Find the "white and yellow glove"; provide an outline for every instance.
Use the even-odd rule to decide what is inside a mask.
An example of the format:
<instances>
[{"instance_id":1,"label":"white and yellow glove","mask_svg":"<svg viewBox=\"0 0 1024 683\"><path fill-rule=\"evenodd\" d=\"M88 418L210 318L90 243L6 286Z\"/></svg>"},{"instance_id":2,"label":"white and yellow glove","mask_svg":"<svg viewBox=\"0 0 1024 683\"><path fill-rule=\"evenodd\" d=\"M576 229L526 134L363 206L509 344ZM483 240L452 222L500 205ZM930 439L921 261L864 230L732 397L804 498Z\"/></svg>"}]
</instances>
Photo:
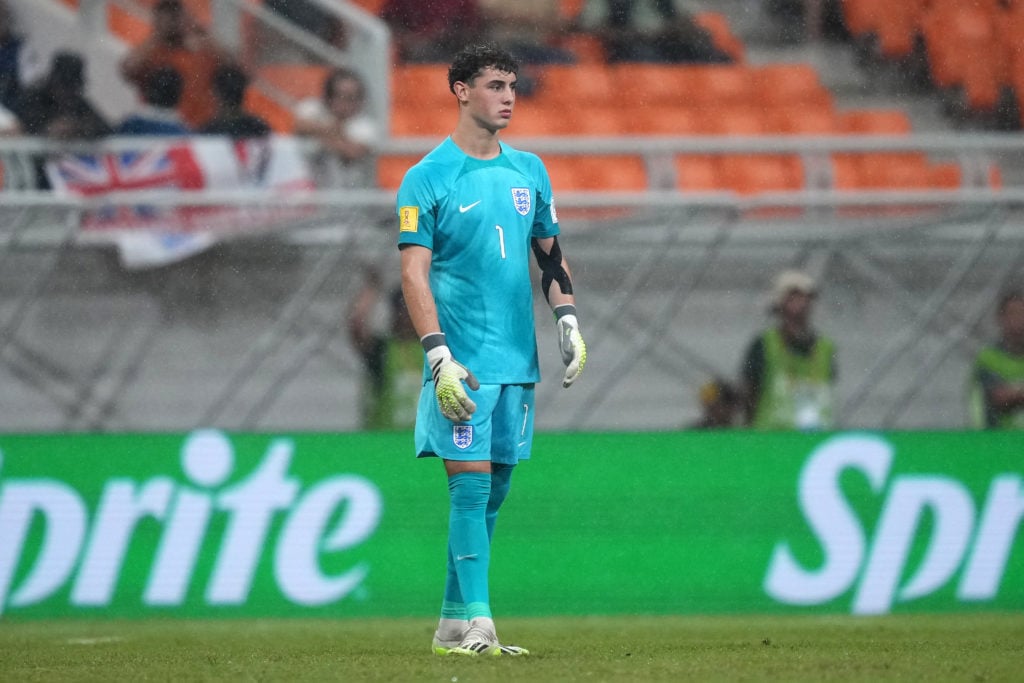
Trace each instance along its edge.
<instances>
[{"instance_id":1,"label":"white and yellow glove","mask_svg":"<svg viewBox=\"0 0 1024 683\"><path fill-rule=\"evenodd\" d=\"M559 349L566 369L563 379L563 387L568 388L582 374L587 356L586 346L579 330L575 306L570 304L556 306L554 310L558 332Z\"/></svg>"},{"instance_id":2,"label":"white and yellow glove","mask_svg":"<svg viewBox=\"0 0 1024 683\"><path fill-rule=\"evenodd\" d=\"M446 418L454 422L467 422L476 409L476 403L469 398L463 386L463 381L472 390L479 390L479 383L475 376L468 369L453 358L443 333L435 333L424 336L421 341L431 370L434 383L435 393L439 408Z\"/></svg>"}]
</instances>

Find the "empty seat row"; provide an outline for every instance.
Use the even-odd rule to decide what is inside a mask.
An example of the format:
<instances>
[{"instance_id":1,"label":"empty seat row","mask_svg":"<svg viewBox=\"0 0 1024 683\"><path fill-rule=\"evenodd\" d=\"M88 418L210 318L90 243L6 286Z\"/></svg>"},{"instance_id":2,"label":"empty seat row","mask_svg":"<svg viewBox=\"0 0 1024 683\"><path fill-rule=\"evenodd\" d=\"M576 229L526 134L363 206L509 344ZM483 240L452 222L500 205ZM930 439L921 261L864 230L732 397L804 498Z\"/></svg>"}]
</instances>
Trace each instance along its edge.
<instances>
[{"instance_id":1,"label":"empty seat row","mask_svg":"<svg viewBox=\"0 0 1024 683\"><path fill-rule=\"evenodd\" d=\"M833 97L811 65L783 63L754 66L740 64L720 65L672 65L637 63L622 63L614 65L595 64L549 65L536 69L532 74L535 84L521 94L521 99L544 104L557 104L564 109L592 105L612 105L632 110L643 107L670 104L697 106L732 103L756 106L772 106L782 104L799 104L816 107L832 105ZM406 64L393 67L391 84L395 106L418 108L449 104L452 98L447 86L447 66L438 64Z\"/></svg>"},{"instance_id":2,"label":"empty seat row","mask_svg":"<svg viewBox=\"0 0 1024 683\"><path fill-rule=\"evenodd\" d=\"M916 189L952 189L960 186L962 181L959 166L949 163L933 164L921 153L847 153L828 155L825 167L819 171L797 154L671 154L669 183L648 169L641 155L594 155L544 154L544 160L556 192L575 191L642 191L650 189L676 189L687 192L731 191L747 195L773 191L796 191L810 187L849 190ZM407 170L420 157L412 155L389 155L380 158L378 164L378 184L385 189L396 189Z\"/></svg>"},{"instance_id":3,"label":"empty seat row","mask_svg":"<svg viewBox=\"0 0 1024 683\"><path fill-rule=\"evenodd\" d=\"M573 109L543 105L539 103L520 102L515 108L510 125L504 134L506 138L575 135L607 136L628 135L661 135L665 136L708 135L814 134L825 135L853 133L904 134L911 132L911 121L904 111L896 109L865 109L840 112L827 107L815 108L797 104L763 109L742 105L728 105L712 108L694 108L677 105L658 105L629 109L607 105ZM449 132L455 115L454 101L431 109L396 108L392 113L391 131L394 136L444 136Z\"/></svg>"},{"instance_id":4,"label":"empty seat row","mask_svg":"<svg viewBox=\"0 0 1024 683\"><path fill-rule=\"evenodd\" d=\"M940 90L961 89L966 107L977 112L991 111L1000 105L1003 94L1009 90L1017 98L1019 112L1024 112L1024 54L1020 48L1024 43L1024 3L1001 0L843 0L844 19L853 36L862 43L874 41L873 48L882 59L894 61L906 60L917 54L925 59L931 84Z\"/></svg>"}]
</instances>

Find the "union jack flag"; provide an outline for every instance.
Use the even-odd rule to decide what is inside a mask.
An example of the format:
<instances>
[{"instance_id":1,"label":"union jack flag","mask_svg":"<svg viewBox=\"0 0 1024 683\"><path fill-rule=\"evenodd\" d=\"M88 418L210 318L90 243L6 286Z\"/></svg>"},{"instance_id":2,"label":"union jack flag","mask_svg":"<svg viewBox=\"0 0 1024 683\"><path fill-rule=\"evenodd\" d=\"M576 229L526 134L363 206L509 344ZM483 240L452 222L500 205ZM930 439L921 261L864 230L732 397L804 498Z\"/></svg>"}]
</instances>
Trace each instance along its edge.
<instances>
[{"instance_id":1,"label":"union jack flag","mask_svg":"<svg viewBox=\"0 0 1024 683\"><path fill-rule=\"evenodd\" d=\"M54 184L63 189L79 195L90 196L117 191L146 190L162 188L191 189L203 187L203 175L186 145L166 147L162 146L144 150L112 153L80 154L61 156L51 167L55 173Z\"/></svg>"}]
</instances>

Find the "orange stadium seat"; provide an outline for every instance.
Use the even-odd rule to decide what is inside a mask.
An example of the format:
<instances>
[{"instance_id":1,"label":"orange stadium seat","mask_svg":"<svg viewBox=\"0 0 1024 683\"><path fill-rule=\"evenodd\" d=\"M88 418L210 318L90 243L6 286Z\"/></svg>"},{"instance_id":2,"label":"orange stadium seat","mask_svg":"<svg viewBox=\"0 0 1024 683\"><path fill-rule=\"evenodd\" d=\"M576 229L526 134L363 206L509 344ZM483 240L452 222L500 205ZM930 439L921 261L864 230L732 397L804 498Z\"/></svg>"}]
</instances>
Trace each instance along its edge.
<instances>
[{"instance_id":1,"label":"orange stadium seat","mask_svg":"<svg viewBox=\"0 0 1024 683\"><path fill-rule=\"evenodd\" d=\"M1000 44L1000 35L996 28L996 12L982 3L975 4L940 3L925 14L922 20L922 33L932 80L937 87L948 88L964 83L964 67L969 63L979 59L989 62L993 61L992 53L997 52ZM964 59L968 53L971 59Z\"/></svg>"},{"instance_id":2,"label":"orange stadium seat","mask_svg":"<svg viewBox=\"0 0 1024 683\"><path fill-rule=\"evenodd\" d=\"M903 0L899 2L885 2L884 13L877 20L874 27L878 40L878 49L881 55L888 59L901 59L910 56L914 50L922 19L927 8L927 0Z\"/></svg>"},{"instance_id":3,"label":"orange stadium seat","mask_svg":"<svg viewBox=\"0 0 1024 683\"><path fill-rule=\"evenodd\" d=\"M834 186L839 189L879 189L889 187L927 187L927 181L922 179L927 177L923 154L915 152L873 152L869 153L841 153L833 155L833 168ZM895 109L860 109L841 113L838 117L840 132L865 135L905 135L911 132L912 126L910 118L904 111Z\"/></svg>"},{"instance_id":4,"label":"orange stadium seat","mask_svg":"<svg viewBox=\"0 0 1024 683\"><path fill-rule=\"evenodd\" d=\"M628 114L625 118L625 128L627 133L635 135L657 135L661 136L690 135L697 133L696 114L691 110L684 107L670 105L641 107L633 110L626 110Z\"/></svg>"},{"instance_id":5,"label":"orange stadium seat","mask_svg":"<svg viewBox=\"0 0 1024 683\"><path fill-rule=\"evenodd\" d=\"M417 106L426 109L449 108L454 106L454 96L448 88L448 65L428 63L430 64L400 64L393 66L391 74L392 100L397 101L413 95Z\"/></svg>"},{"instance_id":6,"label":"orange stadium seat","mask_svg":"<svg viewBox=\"0 0 1024 683\"><path fill-rule=\"evenodd\" d=\"M706 130L711 133L722 135L734 135L755 136L765 133L765 117L760 109L746 104L716 106L708 115Z\"/></svg>"},{"instance_id":7,"label":"orange stadium seat","mask_svg":"<svg viewBox=\"0 0 1024 683\"><path fill-rule=\"evenodd\" d=\"M603 64L607 61L603 44L597 36L581 33L569 33L559 38L559 46L563 49L570 51L576 58L579 63L594 64Z\"/></svg>"},{"instance_id":8,"label":"orange stadium seat","mask_svg":"<svg viewBox=\"0 0 1024 683\"><path fill-rule=\"evenodd\" d=\"M580 162L579 157L555 155L545 155L544 162L553 189L556 193L560 191L572 191L576 189L579 183L577 179L577 173Z\"/></svg>"},{"instance_id":9,"label":"orange stadium seat","mask_svg":"<svg viewBox=\"0 0 1024 683\"><path fill-rule=\"evenodd\" d=\"M835 112L829 109L815 108L810 108L800 105L778 107L766 112L766 127L775 132L786 134L815 135L833 135L839 132L838 118Z\"/></svg>"},{"instance_id":10,"label":"orange stadium seat","mask_svg":"<svg viewBox=\"0 0 1024 683\"><path fill-rule=\"evenodd\" d=\"M674 65L633 62L622 62L611 67L611 72L622 103L628 103L629 109L634 111L650 105L686 105L695 85L694 70L685 67Z\"/></svg>"},{"instance_id":11,"label":"orange stadium seat","mask_svg":"<svg viewBox=\"0 0 1024 683\"><path fill-rule=\"evenodd\" d=\"M420 160L421 155L383 155L377 158L377 182L379 187L383 189L397 190L408 169Z\"/></svg>"},{"instance_id":12,"label":"orange stadium seat","mask_svg":"<svg viewBox=\"0 0 1024 683\"><path fill-rule=\"evenodd\" d=\"M558 3L560 16L565 20L570 20L578 16L586 2L586 0L557 0Z\"/></svg>"},{"instance_id":13,"label":"orange stadium seat","mask_svg":"<svg viewBox=\"0 0 1024 683\"><path fill-rule=\"evenodd\" d=\"M442 137L451 132L452 119L448 116L442 116L436 113L428 113L416 107L403 105L404 106L393 107L391 113L391 134L397 136L435 136Z\"/></svg>"},{"instance_id":14,"label":"orange stadium seat","mask_svg":"<svg viewBox=\"0 0 1024 683\"><path fill-rule=\"evenodd\" d=\"M211 0L182 0L185 7L189 14L197 19L203 26L209 26L212 20L212 7Z\"/></svg>"},{"instance_id":15,"label":"orange stadium seat","mask_svg":"<svg viewBox=\"0 0 1024 683\"><path fill-rule=\"evenodd\" d=\"M694 70L692 89L688 95L693 107L713 107L748 103L754 90L752 78L754 69L745 65L701 65L690 67L681 67Z\"/></svg>"},{"instance_id":16,"label":"orange stadium seat","mask_svg":"<svg viewBox=\"0 0 1024 683\"><path fill-rule=\"evenodd\" d=\"M831 92L821 84L818 72L810 64L796 63L794 64L773 64L762 66L752 73L752 80L756 101L767 109L782 106L799 105L809 108L830 108L834 105Z\"/></svg>"},{"instance_id":17,"label":"orange stadium seat","mask_svg":"<svg viewBox=\"0 0 1024 683\"><path fill-rule=\"evenodd\" d=\"M742 194L754 194L770 191L796 191L804 185L803 169L797 158L784 155L759 155L751 154L742 156L732 155L720 160L719 171L721 181L724 187Z\"/></svg>"},{"instance_id":18,"label":"orange stadium seat","mask_svg":"<svg viewBox=\"0 0 1024 683\"><path fill-rule=\"evenodd\" d=\"M860 159L859 178L861 188L872 189L927 189L931 187L931 177L926 158L921 154L894 155L890 154L866 154Z\"/></svg>"},{"instance_id":19,"label":"orange stadium seat","mask_svg":"<svg viewBox=\"0 0 1024 683\"><path fill-rule=\"evenodd\" d=\"M572 65L560 64L545 65L540 70L538 92L532 97L538 101L558 102L562 107L577 107L595 104L620 104L612 75L612 69L604 64L581 63Z\"/></svg>"},{"instance_id":20,"label":"orange stadium seat","mask_svg":"<svg viewBox=\"0 0 1024 683\"><path fill-rule=\"evenodd\" d=\"M892 109L857 109L838 114L839 131L848 133L900 135L911 133L912 124L908 114L904 110Z\"/></svg>"},{"instance_id":21,"label":"orange stadium seat","mask_svg":"<svg viewBox=\"0 0 1024 683\"><path fill-rule=\"evenodd\" d=\"M706 192L722 190L723 184L719 174L717 160L713 155L697 155L683 154L675 156L674 161L677 189L684 192Z\"/></svg>"},{"instance_id":22,"label":"orange stadium seat","mask_svg":"<svg viewBox=\"0 0 1024 683\"><path fill-rule=\"evenodd\" d=\"M619 136L629 132L629 123L633 112L620 106L589 106L578 109L570 116L564 117L572 129L571 134L590 136Z\"/></svg>"},{"instance_id":23,"label":"orange stadium seat","mask_svg":"<svg viewBox=\"0 0 1024 683\"><path fill-rule=\"evenodd\" d=\"M375 15L379 15L381 10L385 4L385 0L352 0L353 4L357 5L368 13Z\"/></svg>"},{"instance_id":24,"label":"orange stadium seat","mask_svg":"<svg viewBox=\"0 0 1024 683\"><path fill-rule=\"evenodd\" d=\"M717 160L719 181L724 188L745 194L750 194L770 190L795 190L803 184L802 167L797 156L789 154L727 154L719 156ZM712 131L717 134L732 136L756 136L766 133L766 121L760 110L748 106L722 107L712 118Z\"/></svg>"},{"instance_id":25,"label":"orange stadium seat","mask_svg":"<svg viewBox=\"0 0 1024 683\"><path fill-rule=\"evenodd\" d=\"M246 92L244 103L245 108L251 113L262 117L270 126L275 133L289 134L294 131L295 118L294 114L290 108L279 103L258 88L249 88Z\"/></svg>"},{"instance_id":26,"label":"orange stadium seat","mask_svg":"<svg viewBox=\"0 0 1024 683\"><path fill-rule=\"evenodd\" d=\"M745 58L745 46L742 41L732 30L725 15L717 12L704 11L694 14L695 22L710 33L716 47L730 56L737 62L742 62Z\"/></svg>"},{"instance_id":27,"label":"orange stadium seat","mask_svg":"<svg viewBox=\"0 0 1024 683\"><path fill-rule=\"evenodd\" d=\"M844 22L851 34L856 37L863 37L873 32L885 7L889 4L889 0L842 0L841 9Z\"/></svg>"},{"instance_id":28,"label":"orange stadium seat","mask_svg":"<svg viewBox=\"0 0 1024 683\"><path fill-rule=\"evenodd\" d=\"M551 178L552 186L556 192L563 191L641 191L647 189L648 181L646 169L642 158L637 155L563 155L555 154L545 156L544 162Z\"/></svg>"},{"instance_id":29,"label":"orange stadium seat","mask_svg":"<svg viewBox=\"0 0 1024 683\"><path fill-rule=\"evenodd\" d=\"M948 162L932 165L929 169L930 186L937 189L955 189L962 186L962 172L960 166L954 162Z\"/></svg>"},{"instance_id":30,"label":"orange stadium seat","mask_svg":"<svg viewBox=\"0 0 1024 683\"><path fill-rule=\"evenodd\" d=\"M993 49L978 51L963 67L963 86L965 103L973 111L994 111L999 104L1003 86L1009 81L1008 70L1004 64L1000 62L996 54L997 50L996 46L989 46Z\"/></svg>"},{"instance_id":31,"label":"orange stadium seat","mask_svg":"<svg viewBox=\"0 0 1024 683\"><path fill-rule=\"evenodd\" d=\"M501 135L512 137L525 137L567 135L574 134L574 118L564 110L539 102L522 102L515 104L510 125Z\"/></svg>"},{"instance_id":32,"label":"orange stadium seat","mask_svg":"<svg viewBox=\"0 0 1024 683\"><path fill-rule=\"evenodd\" d=\"M140 44L150 35L151 29L148 19L127 10L111 2L107 7L107 26L109 31L130 46L135 46Z\"/></svg>"}]
</instances>

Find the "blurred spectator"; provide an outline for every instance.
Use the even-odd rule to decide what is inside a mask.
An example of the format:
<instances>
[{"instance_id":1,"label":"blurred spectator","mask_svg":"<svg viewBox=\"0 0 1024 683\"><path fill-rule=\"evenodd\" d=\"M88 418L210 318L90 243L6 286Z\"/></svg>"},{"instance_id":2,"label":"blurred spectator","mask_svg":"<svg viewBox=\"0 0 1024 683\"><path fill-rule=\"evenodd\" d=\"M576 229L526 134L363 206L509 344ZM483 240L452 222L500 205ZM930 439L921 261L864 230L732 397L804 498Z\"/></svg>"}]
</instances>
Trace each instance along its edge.
<instances>
[{"instance_id":1,"label":"blurred spectator","mask_svg":"<svg viewBox=\"0 0 1024 683\"><path fill-rule=\"evenodd\" d=\"M512 54L520 63L517 86L518 95L529 96L534 92L540 79L536 66L555 63L568 64L576 61L575 55L570 51L558 47L557 43L565 23L558 5L547 0L523 0L513 3L502 0L478 0L482 15L487 40L497 44Z\"/></svg>"},{"instance_id":2,"label":"blurred spectator","mask_svg":"<svg viewBox=\"0 0 1024 683\"><path fill-rule=\"evenodd\" d=\"M843 0L763 0L763 7L770 22L775 25L775 32L779 41L791 43L822 38L833 40L844 40L849 38L843 14Z\"/></svg>"},{"instance_id":3,"label":"blurred spectator","mask_svg":"<svg viewBox=\"0 0 1024 683\"><path fill-rule=\"evenodd\" d=\"M702 413L700 419L691 425L691 429L725 429L734 427L740 406L740 399L737 391L730 383L720 378L716 378L705 383L700 387L699 396Z\"/></svg>"},{"instance_id":4,"label":"blurred spectator","mask_svg":"<svg viewBox=\"0 0 1024 683\"><path fill-rule=\"evenodd\" d=\"M997 309L997 317L1000 333L999 339L995 343L980 350L975 359L971 379L970 406L973 425L978 428L999 429L1024 429L1024 290L1015 288L1006 291L1000 297Z\"/></svg>"},{"instance_id":5,"label":"blurred spectator","mask_svg":"<svg viewBox=\"0 0 1024 683\"><path fill-rule=\"evenodd\" d=\"M387 430L412 429L415 423L418 401L423 381L423 355L422 346L407 311L400 286L391 290L387 297L386 325L381 329L375 329L373 315L382 297L382 284L378 272L372 268L367 271L364 284L354 300L348 315L348 327L351 341L363 360L365 371L361 399L361 426L367 430Z\"/></svg>"},{"instance_id":6,"label":"blurred spectator","mask_svg":"<svg viewBox=\"0 0 1024 683\"><path fill-rule=\"evenodd\" d=\"M115 135L185 135L192 131L183 123L177 110L183 87L182 75L172 67L160 67L148 73L141 88L143 104L134 112L125 117L115 129Z\"/></svg>"},{"instance_id":7,"label":"blurred spectator","mask_svg":"<svg viewBox=\"0 0 1024 683\"><path fill-rule=\"evenodd\" d=\"M381 135L375 122L365 111L366 91L364 83L357 73L347 68L338 68L329 73L324 83L322 98L303 100L296 108L295 134L314 138L320 143L311 162L319 187L332 188L370 187L374 185L373 150Z\"/></svg>"},{"instance_id":8,"label":"blurred spectator","mask_svg":"<svg viewBox=\"0 0 1024 683\"><path fill-rule=\"evenodd\" d=\"M576 29L592 33L601 39L609 62L720 63L732 62L732 58L716 46L712 35L697 23L690 13L677 9L673 0L587 0L575 22Z\"/></svg>"},{"instance_id":9,"label":"blurred spectator","mask_svg":"<svg viewBox=\"0 0 1024 683\"><path fill-rule=\"evenodd\" d=\"M79 54L68 52L58 52L52 58L49 72L43 81L22 91L16 111L25 132L30 135L48 136L59 139L94 139L111 133L111 127L85 97L85 63Z\"/></svg>"},{"instance_id":10,"label":"blurred spectator","mask_svg":"<svg viewBox=\"0 0 1024 683\"><path fill-rule=\"evenodd\" d=\"M186 10L180 0L158 0L153 7L152 33L145 41L130 51L121 62L121 73L127 81L141 88L148 73L161 66L173 66L183 77L184 81L179 111L185 124L196 129L215 114L216 104L213 93L213 74L219 66L236 63L234 57L224 48L217 44Z\"/></svg>"},{"instance_id":11,"label":"blurred spectator","mask_svg":"<svg viewBox=\"0 0 1024 683\"><path fill-rule=\"evenodd\" d=\"M312 34L326 43L340 50L346 49L347 41L347 34L344 24L336 14L328 11L312 0L264 0L265 6L302 29Z\"/></svg>"},{"instance_id":12,"label":"blurred spectator","mask_svg":"<svg viewBox=\"0 0 1024 683\"><path fill-rule=\"evenodd\" d=\"M449 62L454 54L465 45L483 41L485 37L483 17L477 0L386 0L379 14L391 30L397 50L397 58L404 62Z\"/></svg>"},{"instance_id":13,"label":"blurred spectator","mask_svg":"<svg viewBox=\"0 0 1024 683\"><path fill-rule=\"evenodd\" d=\"M14 17L6 0L0 0L0 105L12 112L18 105L21 91L24 86L40 76L41 62L38 53L16 29Z\"/></svg>"},{"instance_id":14,"label":"blurred spectator","mask_svg":"<svg viewBox=\"0 0 1024 683\"><path fill-rule=\"evenodd\" d=\"M271 127L265 120L244 110L243 106L245 95L249 82L248 74L237 66L225 65L216 70L213 81L214 91L218 105L216 115L200 129L201 133L211 135L225 135L237 139L264 137L271 133Z\"/></svg>"},{"instance_id":15,"label":"blurred spectator","mask_svg":"<svg viewBox=\"0 0 1024 683\"><path fill-rule=\"evenodd\" d=\"M837 374L834 345L831 340L818 335L810 326L810 318L817 291L813 279L801 271L787 270L779 274L772 289L770 311L777 319L777 324L757 336L749 348L742 365L741 372L747 424L759 429L770 430L787 429L818 430L832 428L835 424L835 405L833 389Z\"/></svg>"},{"instance_id":16,"label":"blurred spectator","mask_svg":"<svg viewBox=\"0 0 1024 683\"><path fill-rule=\"evenodd\" d=\"M12 136L21 134L23 131L20 123L16 115L5 107L0 106L0 136Z\"/></svg>"},{"instance_id":17,"label":"blurred spectator","mask_svg":"<svg viewBox=\"0 0 1024 683\"><path fill-rule=\"evenodd\" d=\"M516 57L521 64L571 63L576 60L572 52L558 47L557 43L562 33L564 22L558 4L547 0L519 0L513 3L506 0L478 0L488 39L496 43Z\"/></svg>"}]
</instances>

